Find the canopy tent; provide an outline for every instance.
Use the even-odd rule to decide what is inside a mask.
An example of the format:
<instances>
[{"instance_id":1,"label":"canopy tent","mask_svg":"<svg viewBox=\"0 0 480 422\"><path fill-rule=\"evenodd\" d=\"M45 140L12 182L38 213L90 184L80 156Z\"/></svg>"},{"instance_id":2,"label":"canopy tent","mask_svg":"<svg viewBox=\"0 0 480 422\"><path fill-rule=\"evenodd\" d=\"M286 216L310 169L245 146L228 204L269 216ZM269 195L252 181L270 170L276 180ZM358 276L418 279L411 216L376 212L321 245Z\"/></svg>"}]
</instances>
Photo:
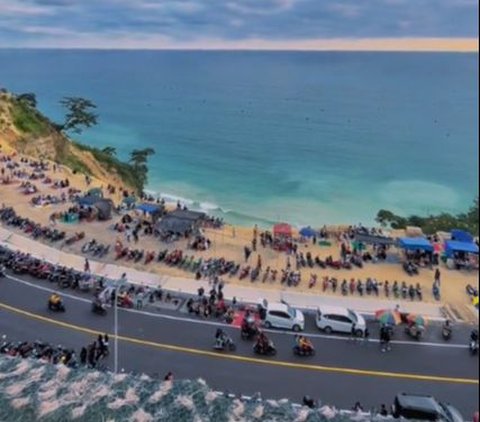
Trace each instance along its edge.
<instances>
[{"instance_id":1,"label":"canopy tent","mask_svg":"<svg viewBox=\"0 0 480 422\"><path fill-rule=\"evenodd\" d=\"M154 214L161 213L161 212L163 208L162 206L155 204L145 203L141 203L143 204L140 204L136 207L137 209L149 214Z\"/></svg>"},{"instance_id":2,"label":"canopy tent","mask_svg":"<svg viewBox=\"0 0 480 422\"><path fill-rule=\"evenodd\" d=\"M93 188L88 191L86 195L87 196L93 196L99 198L103 198L103 193L102 189L97 187L98 188Z\"/></svg>"},{"instance_id":3,"label":"canopy tent","mask_svg":"<svg viewBox=\"0 0 480 422\"><path fill-rule=\"evenodd\" d=\"M462 252L466 253L479 254L479 250L478 246L474 243L470 242L463 242L455 240L449 240L445 242L445 252L447 257L451 257L456 252Z\"/></svg>"},{"instance_id":4,"label":"canopy tent","mask_svg":"<svg viewBox=\"0 0 480 422\"><path fill-rule=\"evenodd\" d=\"M313 237L317 235L317 234L316 230L315 230L309 226L307 227L301 228L299 232L301 236L306 237Z\"/></svg>"},{"instance_id":5,"label":"canopy tent","mask_svg":"<svg viewBox=\"0 0 480 422\"><path fill-rule=\"evenodd\" d=\"M399 239L399 246L404 249L409 250L422 250L430 252L433 252L433 247L431 243L425 238L421 237L405 237Z\"/></svg>"},{"instance_id":6,"label":"canopy tent","mask_svg":"<svg viewBox=\"0 0 480 422\"><path fill-rule=\"evenodd\" d=\"M274 236L282 236L291 237L292 235L292 228L289 224L283 223L279 223L274 225L273 230Z\"/></svg>"},{"instance_id":7,"label":"canopy tent","mask_svg":"<svg viewBox=\"0 0 480 422\"><path fill-rule=\"evenodd\" d=\"M467 243L473 243L474 240L473 236L469 233L463 230L458 229L454 229L450 231L451 236L451 240L453 241L457 241Z\"/></svg>"},{"instance_id":8,"label":"canopy tent","mask_svg":"<svg viewBox=\"0 0 480 422\"><path fill-rule=\"evenodd\" d=\"M109 199L97 199L97 202L95 202L94 207L97 208L98 212L98 219L101 220L109 220L111 217L114 206L113 202Z\"/></svg>"},{"instance_id":9,"label":"canopy tent","mask_svg":"<svg viewBox=\"0 0 480 422\"><path fill-rule=\"evenodd\" d=\"M363 234L355 234L355 239L357 242L361 242L367 244L391 245L394 245L396 242L396 240L390 237L379 236L375 235Z\"/></svg>"},{"instance_id":10,"label":"canopy tent","mask_svg":"<svg viewBox=\"0 0 480 422\"><path fill-rule=\"evenodd\" d=\"M184 235L192 230L194 225L192 221L185 219L181 219L173 217L167 215L155 224L155 231L166 233L175 233L180 235Z\"/></svg>"},{"instance_id":11,"label":"canopy tent","mask_svg":"<svg viewBox=\"0 0 480 422\"><path fill-rule=\"evenodd\" d=\"M82 206L93 206L99 199L98 197L94 196L83 196L77 200L78 204Z\"/></svg>"},{"instance_id":12,"label":"canopy tent","mask_svg":"<svg viewBox=\"0 0 480 422\"><path fill-rule=\"evenodd\" d=\"M122 202L127 205L131 205L135 203L136 201L136 200L135 196L128 196L123 198Z\"/></svg>"},{"instance_id":13,"label":"canopy tent","mask_svg":"<svg viewBox=\"0 0 480 422\"><path fill-rule=\"evenodd\" d=\"M174 217L179 219L188 220L195 222L205 218L206 214L202 212L188 210L184 210L178 209L167 214L168 217Z\"/></svg>"}]
</instances>

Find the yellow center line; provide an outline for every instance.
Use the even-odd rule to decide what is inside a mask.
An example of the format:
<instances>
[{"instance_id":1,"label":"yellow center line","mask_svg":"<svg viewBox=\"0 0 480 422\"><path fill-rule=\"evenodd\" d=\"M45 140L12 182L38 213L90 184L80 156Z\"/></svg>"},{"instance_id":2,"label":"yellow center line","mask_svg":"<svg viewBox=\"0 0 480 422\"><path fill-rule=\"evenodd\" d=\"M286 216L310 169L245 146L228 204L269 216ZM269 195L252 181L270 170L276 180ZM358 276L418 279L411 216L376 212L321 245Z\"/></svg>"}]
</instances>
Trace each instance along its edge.
<instances>
[{"instance_id":1,"label":"yellow center line","mask_svg":"<svg viewBox=\"0 0 480 422\"><path fill-rule=\"evenodd\" d=\"M405 379L421 381L442 382L460 384L478 385L478 379L461 378L403 373L368 370L297 363L284 361L268 360L257 358L227 354L175 345L155 342L126 336L119 335L117 339L134 344L168 350L236 361L290 368L355 375L371 376L388 378ZM12 312L37 320L87 334L98 335L99 331L88 328L56 320L11 306L7 304L0 302L0 308ZM113 337L113 333L108 335Z\"/></svg>"}]
</instances>

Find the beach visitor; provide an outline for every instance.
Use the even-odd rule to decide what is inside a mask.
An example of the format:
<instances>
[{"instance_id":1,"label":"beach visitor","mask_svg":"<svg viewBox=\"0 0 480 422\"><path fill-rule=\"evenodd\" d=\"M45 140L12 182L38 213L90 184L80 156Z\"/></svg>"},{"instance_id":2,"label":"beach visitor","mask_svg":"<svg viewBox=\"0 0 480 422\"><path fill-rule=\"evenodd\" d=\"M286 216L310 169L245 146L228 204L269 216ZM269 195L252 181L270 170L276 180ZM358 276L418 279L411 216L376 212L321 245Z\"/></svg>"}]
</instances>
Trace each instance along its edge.
<instances>
[{"instance_id":1,"label":"beach visitor","mask_svg":"<svg viewBox=\"0 0 480 422\"><path fill-rule=\"evenodd\" d=\"M252 252L251 249L246 246L245 245L244 250L245 262L247 262Z\"/></svg>"},{"instance_id":2,"label":"beach visitor","mask_svg":"<svg viewBox=\"0 0 480 422\"><path fill-rule=\"evenodd\" d=\"M254 239L253 237L251 244L252 242L252 249L255 253L256 251L257 241L256 236Z\"/></svg>"},{"instance_id":3,"label":"beach visitor","mask_svg":"<svg viewBox=\"0 0 480 422\"><path fill-rule=\"evenodd\" d=\"M262 268L262 259L260 254L259 253L257 260L257 268L260 269Z\"/></svg>"},{"instance_id":4,"label":"beach visitor","mask_svg":"<svg viewBox=\"0 0 480 422\"><path fill-rule=\"evenodd\" d=\"M440 282L441 274L439 269L438 268L435 270L434 279L434 283L436 283L439 288L440 286Z\"/></svg>"},{"instance_id":5,"label":"beach visitor","mask_svg":"<svg viewBox=\"0 0 480 422\"><path fill-rule=\"evenodd\" d=\"M85 258L84 268L84 272L90 272L90 266L88 258Z\"/></svg>"}]
</instances>

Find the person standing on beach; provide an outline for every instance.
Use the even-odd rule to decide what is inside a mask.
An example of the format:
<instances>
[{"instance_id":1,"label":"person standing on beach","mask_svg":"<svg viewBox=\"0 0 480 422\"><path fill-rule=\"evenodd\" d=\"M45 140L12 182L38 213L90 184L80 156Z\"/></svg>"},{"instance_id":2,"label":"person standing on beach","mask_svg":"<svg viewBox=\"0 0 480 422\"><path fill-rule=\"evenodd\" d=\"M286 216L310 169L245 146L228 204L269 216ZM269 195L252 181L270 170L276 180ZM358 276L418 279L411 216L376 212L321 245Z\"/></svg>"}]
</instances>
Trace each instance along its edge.
<instances>
[{"instance_id":1,"label":"person standing on beach","mask_svg":"<svg viewBox=\"0 0 480 422\"><path fill-rule=\"evenodd\" d=\"M439 269L437 268L436 268L434 276L434 282L439 288L440 286L440 282L441 274Z\"/></svg>"},{"instance_id":2,"label":"person standing on beach","mask_svg":"<svg viewBox=\"0 0 480 422\"><path fill-rule=\"evenodd\" d=\"M245 262L247 262L250 256L252 251L251 250L251 249L246 246L245 245L244 250Z\"/></svg>"},{"instance_id":3,"label":"person standing on beach","mask_svg":"<svg viewBox=\"0 0 480 422\"><path fill-rule=\"evenodd\" d=\"M262 268L262 259L260 254L259 253L257 260L257 268L260 269Z\"/></svg>"},{"instance_id":4,"label":"person standing on beach","mask_svg":"<svg viewBox=\"0 0 480 422\"><path fill-rule=\"evenodd\" d=\"M85 258L84 268L84 272L85 272L89 273L90 271L90 266L88 258Z\"/></svg>"},{"instance_id":5,"label":"person standing on beach","mask_svg":"<svg viewBox=\"0 0 480 422\"><path fill-rule=\"evenodd\" d=\"M255 236L252 240L252 249L255 253L256 251L257 240Z\"/></svg>"}]
</instances>

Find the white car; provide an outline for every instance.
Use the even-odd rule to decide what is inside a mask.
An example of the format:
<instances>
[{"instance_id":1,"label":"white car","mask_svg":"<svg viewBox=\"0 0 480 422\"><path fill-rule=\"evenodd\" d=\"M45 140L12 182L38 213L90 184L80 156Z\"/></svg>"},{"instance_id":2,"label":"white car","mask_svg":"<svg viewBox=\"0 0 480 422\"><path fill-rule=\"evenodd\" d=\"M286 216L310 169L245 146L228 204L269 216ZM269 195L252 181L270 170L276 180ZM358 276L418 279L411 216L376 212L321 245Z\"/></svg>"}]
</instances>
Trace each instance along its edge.
<instances>
[{"instance_id":1,"label":"white car","mask_svg":"<svg viewBox=\"0 0 480 422\"><path fill-rule=\"evenodd\" d=\"M363 336L366 328L366 323L364 318L357 312L347 308L332 306L320 306L317 311L316 320L316 324L318 328L328 334L332 332L351 333L353 324L355 324L355 332L357 336Z\"/></svg>"},{"instance_id":2,"label":"white car","mask_svg":"<svg viewBox=\"0 0 480 422\"><path fill-rule=\"evenodd\" d=\"M271 327L287 329L295 331L303 331L305 327L305 319L303 313L300 311L291 307L284 303L269 303L265 301L262 304L264 319L263 325L267 328L273 328Z\"/></svg>"}]
</instances>

